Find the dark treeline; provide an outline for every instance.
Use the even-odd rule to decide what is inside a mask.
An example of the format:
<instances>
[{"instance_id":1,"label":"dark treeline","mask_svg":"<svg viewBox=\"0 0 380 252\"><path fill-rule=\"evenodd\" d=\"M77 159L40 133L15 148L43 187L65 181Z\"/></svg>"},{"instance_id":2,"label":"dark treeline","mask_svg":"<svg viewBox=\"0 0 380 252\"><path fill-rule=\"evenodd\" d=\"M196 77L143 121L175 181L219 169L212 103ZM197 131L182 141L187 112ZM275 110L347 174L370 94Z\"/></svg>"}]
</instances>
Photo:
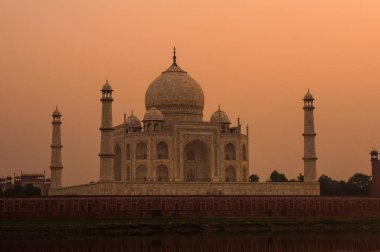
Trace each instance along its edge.
<instances>
[{"instance_id":1,"label":"dark treeline","mask_svg":"<svg viewBox=\"0 0 380 252\"><path fill-rule=\"evenodd\" d=\"M371 176L361 173L357 173L352 176L346 181L342 180L338 181L331 178L324 174L319 177L318 181L320 184L320 195L325 196L332 196L353 195L357 195L366 196L370 194L371 188ZM271 173L268 182L303 182L304 178L303 174L299 174L296 179L288 179L285 174L277 172L276 170ZM259 178L256 174L252 174L249 178L249 182L259 182Z\"/></svg>"},{"instance_id":2,"label":"dark treeline","mask_svg":"<svg viewBox=\"0 0 380 252\"><path fill-rule=\"evenodd\" d=\"M18 185L13 188L7 188L4 192L0 187L0 197L30 197L41 196L41 189L30 184L28 184L24 186L20 186Z\"/></svg>"},{"instance_id":3,"label":"dark treeline","mask_svg":"<svg viewBox=\"0 0 380 252\"><path fill-rule=\"evenodd\" d=\"M333 179L323 174L319 177L318 181L320 184L320 195L325 196L355 195L359 195L364 196L369 195L371 190L371 176L361 173L357 173L352 176L346 181L341 180L339 181ZM28 197L41 196L41 189L30 184L23 186L18 185L13 188L9 188L4 191L0 188L0 197ZM277 172L276 170L271 173L268 182L303 182L304 178L303 174L299 174L296 179L288 179L285 174ZM259 178L257 174L252 174L249 178L249 182L259 182Z\"/></svg>"}]
</instances>

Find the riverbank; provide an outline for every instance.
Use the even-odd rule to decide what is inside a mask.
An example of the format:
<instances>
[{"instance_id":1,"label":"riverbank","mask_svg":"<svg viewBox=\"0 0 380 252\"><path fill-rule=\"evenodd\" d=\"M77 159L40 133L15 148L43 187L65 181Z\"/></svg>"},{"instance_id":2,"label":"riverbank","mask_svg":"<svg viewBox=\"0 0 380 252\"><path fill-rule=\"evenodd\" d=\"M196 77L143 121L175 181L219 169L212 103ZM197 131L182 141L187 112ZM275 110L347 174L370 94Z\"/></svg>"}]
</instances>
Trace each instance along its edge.
<instances>
[{"instance_id":1,"label":"riverbank","mask_svg":"<svg viewBox=\"0 0 380 252\"><path fill-rule=\"evenodd\" d=\"M270 232L274 233L289 232L315 232L319 233L328 232L358 232L363 231L380 232L380 218L374 218L339 219L319 218L302 219L284 218L263 218L259 219L231 218L211 218L177 219L112 219L100 220L96 219L68 220L44 220L22 221L0 221L0 236L4 237L8 236L29 235L132 235L178 234L204 234L211 233Z\"/></svg>"}]
</instances>

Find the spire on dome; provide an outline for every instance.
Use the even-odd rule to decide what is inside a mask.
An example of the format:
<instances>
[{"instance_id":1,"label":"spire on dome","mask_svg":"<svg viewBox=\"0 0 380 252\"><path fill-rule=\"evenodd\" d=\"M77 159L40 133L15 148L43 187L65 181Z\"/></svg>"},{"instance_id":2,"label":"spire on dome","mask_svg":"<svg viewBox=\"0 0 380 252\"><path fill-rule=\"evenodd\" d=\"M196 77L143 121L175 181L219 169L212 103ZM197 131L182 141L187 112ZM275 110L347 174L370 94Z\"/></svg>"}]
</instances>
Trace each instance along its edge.
<instances>
[{"instance_id":1,"label":"spire on dome","mask_svg":"<svg viewBox=\"0 0 380 252\"><path fill-rule=\"evenodd\" d=\"M111 86L110 85L108 81L108 78L106 78L106 82L103 86L101 91L107 91L112 92L113 91Z\"/></svg>"},{"instance_id":2,"label":"spire on dome","mask_svg":"<svg viewBox=\"0 0 380 252\"><path fill-rule=\"evenodd\" d=\"M312 95L310 92L309 87L308 90L306 94L305 95L303 100L314 100L313 96Z\"/></svg>"},{"instance_id":3,"label":"spire on dome","mask_svg":"<svg viewBox=\"0 0 380 252\"><path fill-rule=\"evenodd\" d=\"M57 105L55 109L53 112L52 116L54 117L58 117L62 116L59 110L58 109Z\"/></svg>"},{"instance_id":4,"label":"spire on dome","mask_svg":"<svg viewBox=\"0 0 380 252\"><path fill-rule=\"evenodd\" d=\"M188 73L182 69L177 65L176 60L177 56L176 58L176 49L177 48L173 47L173 62L171 66L165 71L161 72L164 73L173 72Z\"/></svg>"}]
</instances>

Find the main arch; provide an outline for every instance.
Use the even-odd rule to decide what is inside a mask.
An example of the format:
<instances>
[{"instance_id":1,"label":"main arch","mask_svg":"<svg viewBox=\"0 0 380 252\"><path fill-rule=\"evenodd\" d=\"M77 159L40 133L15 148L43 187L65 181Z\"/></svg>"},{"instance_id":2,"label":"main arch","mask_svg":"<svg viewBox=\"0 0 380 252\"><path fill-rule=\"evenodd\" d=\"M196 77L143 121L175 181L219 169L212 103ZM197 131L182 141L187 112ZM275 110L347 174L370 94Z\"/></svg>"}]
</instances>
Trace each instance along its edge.
<instances>
[{"instance_id":1,"label":"main arch","mask_svg":"<svg viewBox=\"0 0 380 252\"><path fill-rule=\"evenodd\" d=\"M211 171L210 166L211 168L210 161L211 161L209 148L207 144L200 140L194 140L186 145L184 149L184 158L183 156L184 164L184 181L211 181Z\"/></svg>"}]
</instances>

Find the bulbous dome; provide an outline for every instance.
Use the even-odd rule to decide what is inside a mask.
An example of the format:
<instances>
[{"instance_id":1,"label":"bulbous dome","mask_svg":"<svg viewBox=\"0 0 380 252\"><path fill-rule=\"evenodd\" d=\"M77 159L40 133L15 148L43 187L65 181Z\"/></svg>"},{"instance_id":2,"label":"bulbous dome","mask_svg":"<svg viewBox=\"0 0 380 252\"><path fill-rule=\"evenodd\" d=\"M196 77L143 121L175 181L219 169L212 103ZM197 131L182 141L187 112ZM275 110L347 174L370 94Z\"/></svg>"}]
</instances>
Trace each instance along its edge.
<instances>
[{"instance_id":1,"label":"bulbous dome","mask_svg":"<svg viewBox=\"0 0 380 252\"><path fill-rule=\"evenodd\" d=\"M176 63L174 54L172 65L152 82L146 91L145 100L145 105L147 110L154 106L162 112L166 120L173 121L173 120L194 121L202 121L204 104L204 95L201 87L198 82L188 75L186 71L182 70Z\"/></svg>"},{"instance_id":2,"label":"bulbous dome","mask_svg":"<svg viewBox=\"0 0 380 252\"><path fill-rule=\"evenodd\" d=\"M125 123L126 123L128 127L137 128L141 128L141 123L139 119L134 115L133 114L132 112L131 115L127 117Z\"/></svg>"},{"instance_id":3,"label":"bulbous dome","mask_svg":"<svg viewBox=\"0 0 380 252\"><path fill-rule=\"evenodd\" d=\"M108 79L107 79L105 84L103 86L101 91L113 91L112 88L108 82Z\"/></svg>"},{"instance_id":4,"label":"bulbous dome","mask_svg":"<svg viewBox=\"0 0 380 252\"><path fill-rule=\"evenodd\" d=\"M219 108L216 112L213 113L210 119L210 122L219 123L226 123L230 124L231 123L226 113Z\"/></svg>"},{"instance_id":5,"label":"bulbous dome","mask_svg":"<svg viewBox=\"0 0 380 252\"><path fill-rule=\"evenodd\" d=\"M53 113L52 116L61 116L61 114L57 107L56 108Z\"/></svg>"},{"instance_id":6,"label":"bulbous dome","mask_svg":"<svg viewBox=\"0 0 380 252\"><path fill-rule=\"evenodd\" d=\"M309 90L308 88L308 91L305 95L303 100L314 100L313 96L312 95Z\"/></svg>"},{"instance_id":7,"label":"bulbous dome","mask_svg":"<svg viewBox=\"0 0 380 252\"><path fill-rule=\"evenodd\" d=\"M144 116L143 121L164 121L164 117L160 110L154 107L151 107L151 108L147 110Z\"/></svg>"}]
</instances>

